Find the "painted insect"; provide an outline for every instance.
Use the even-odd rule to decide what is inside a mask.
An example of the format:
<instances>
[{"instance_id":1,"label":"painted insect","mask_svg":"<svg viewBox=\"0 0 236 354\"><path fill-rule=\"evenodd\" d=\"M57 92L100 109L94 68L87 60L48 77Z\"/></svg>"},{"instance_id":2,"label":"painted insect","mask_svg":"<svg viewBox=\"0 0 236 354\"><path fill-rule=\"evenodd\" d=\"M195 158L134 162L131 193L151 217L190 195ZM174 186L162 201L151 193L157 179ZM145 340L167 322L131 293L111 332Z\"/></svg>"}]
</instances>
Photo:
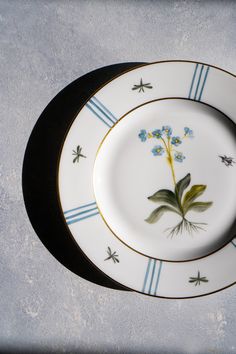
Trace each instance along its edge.
<instances>
[{"instance_id":1,"label":"painted insect","mask_svg":"<svg viewBox=\"0 0 236 354\"><path fill-rule=\"evenodd\" d=\"M232 157L228 157L225 155L223 156L219 155L220 159L221 157L221 162L225 164L227 167L232 166L233 166L233 163L235 163L234 159Z\"/></svg>"},{"instance_id":2,"label":"painted insect","mask_svg":"<svg viewBox=\"0 0 236 354\"><path fill-rule=\"evenodd\" d=\"M144 88L152 89L153 88L150 83L148 83L144 84L142 80L142 77L140 80L140 84L138 85L134 85L132 89L133 90L138 90L138 92L144 92Z\"/></svg>"},{"instance_id":3,"label":"painted insect","mask_svg":"<svg viewBox=\"0 0 236 354\"><path fill-rule=\"evenodd\" d=\"M81 157L86 158L86 156L81 153L82 151L82 146L81 148L79 144L76 149L77 150L73 150L72 156L73 155L76 157L73 159L73 163L78 162L79 162L79 161Z\"/></svg>"},{"instance_id":4,"label":"painted insect","mask_svg":"<svg viewBox=\"0 0 236 354\"><path fill-rule=\"evenodd\" d=\"M117 253L115 252L117 251L112 252L110 247L108 246L107 252L108 256L105 260L104 258L104 261L112 259L114 263L119 263L119 261L118 257L119 257Z\"/></svg>"},{"instance_id":5,"label":"painted insect","mask_svg":"<svg viewBox=\"0 0 236 354\"><path fill-rule=\"evenodd\" d=\"M208 279L206 277L202 277L201 278L200 273L198 270L198 274L197 277L190 277L189 279L189 283L195 283L195 286L199 285L203 282L204 284L204 282L208 282Z\"/></svg>"}]
</instances>

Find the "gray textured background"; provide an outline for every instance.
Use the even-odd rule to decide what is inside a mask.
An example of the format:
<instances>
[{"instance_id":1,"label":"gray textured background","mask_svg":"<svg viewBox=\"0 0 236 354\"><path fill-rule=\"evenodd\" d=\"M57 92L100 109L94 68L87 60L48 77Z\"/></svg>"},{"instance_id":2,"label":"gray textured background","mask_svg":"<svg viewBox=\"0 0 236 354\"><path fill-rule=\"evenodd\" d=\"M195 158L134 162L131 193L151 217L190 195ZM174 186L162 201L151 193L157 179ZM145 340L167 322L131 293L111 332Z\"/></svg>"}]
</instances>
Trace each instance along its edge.
<instances>
[{"instance_id":1,"label":"gray textured background","mask_svg":"<svg viewBox=\"0 0 236 354\"><path fill-rule=\"evenodd\" d=\"M203 61L236 73L236 1L222 1L48 1L0 0L0 101L1 105L0 132L0 199L0 353L7 348L27 350L39 349L50 352L142 353L236 353L236 286L222 292L203 298L188 300L165 300L146 297L139 294L111 290L88 282L73 274L56 261L42 244L33 230L24 207L21 184L21 174L24 152L29 135L41 112L56 93L73 80L91 70L109 64L128 61L153 61L167 59L186 59Z\"/></svg>"}]
</instances>

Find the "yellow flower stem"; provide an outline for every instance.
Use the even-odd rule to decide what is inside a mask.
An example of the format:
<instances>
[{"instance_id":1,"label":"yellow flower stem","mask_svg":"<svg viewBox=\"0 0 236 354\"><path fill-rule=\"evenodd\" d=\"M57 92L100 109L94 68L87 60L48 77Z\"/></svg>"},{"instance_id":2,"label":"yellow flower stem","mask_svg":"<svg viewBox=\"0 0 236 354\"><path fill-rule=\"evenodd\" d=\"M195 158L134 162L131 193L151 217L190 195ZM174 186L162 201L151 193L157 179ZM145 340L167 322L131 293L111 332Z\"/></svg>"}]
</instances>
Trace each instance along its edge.
<instances>
[{"instance_id":1,"label":"yellow flower stem","mask_svg":"<svg viewBox=\"0 0 236 354\"><path fill-rule=\"evenodd\" d=\"M167 154L169 154L169 150L165 141L161 136L161 139L163 142L165 146Z\"/></svg>"},{"instance_id":2,"label":"yellow flower stem","mask_svg":"<svg viewBox=\"0 0 236 354\"><path fill-rule=\"evenodd\" d=\"M170 155L169 159L171 160L170 163L172 175L174 183L175 187L177 183L176 184L176 179L174 169L173 159L171 155Z\"/></svg>"},{"instance_id":3,"label":"yellow flower stem","mask_svg":"<svg viewBox=\"0 0 236 354\"><path fill-rule=\"evenodd\" d=\"M168 156L167 158L171 168L172 177L174 182L175 187L176 185L176 179L174 169L174 167L172 153L172 148L170 144L170 139L168 136L168 146L164 140L163 138L163 140L166 147L166 149Z\"/></svg>"},{"instance_id":4,"label":"yellow flower stem","mask_svg":"<svg viewBox=\"0 0 236 354\"><path fill-rule=\"evenodd\" d=\"M174 169L174 165L172 153L173 149L171 145L170 144L170 137L167 137L168 141L166 145L166 141L162 138L161 139L163 142L164 143L167 154L168 155L167 160L170 166L173 180L175 188L177 188L177 184ZM179 199L178 190L177 192L177 197L179 206L183 217L184 217L183 211L181 203L181 200Z\"/></svg>"}]
</instances>

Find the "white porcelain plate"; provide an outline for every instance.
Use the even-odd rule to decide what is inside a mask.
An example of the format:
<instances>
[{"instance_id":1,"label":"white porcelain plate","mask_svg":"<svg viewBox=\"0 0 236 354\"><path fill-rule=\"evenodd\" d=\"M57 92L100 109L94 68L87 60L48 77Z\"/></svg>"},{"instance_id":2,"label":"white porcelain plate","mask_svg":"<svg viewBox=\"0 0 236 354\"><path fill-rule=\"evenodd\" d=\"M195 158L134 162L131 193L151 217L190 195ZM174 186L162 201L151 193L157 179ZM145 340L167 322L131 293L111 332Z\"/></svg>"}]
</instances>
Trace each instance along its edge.
<instances>
[{"instance_id":1,"label":"white porcelain plate","mask_svg":"<svg viewBox=\"0 0 236 354\"><path fill-rule=\"evenodd\" d=\"M87 101L73 123L66 137L61 154L58 174L59 180L59 197L65 220L74 239L85 254L100 270L119 283L133 290L158 297L183 298L205 295L232 285L236 280L236 183L236 131L235 127L236 115L236 80L234 75L215 67L200 63L181 61L169 61L145 65L131 70L109 82Z\"/></svg>"}]
</instances>

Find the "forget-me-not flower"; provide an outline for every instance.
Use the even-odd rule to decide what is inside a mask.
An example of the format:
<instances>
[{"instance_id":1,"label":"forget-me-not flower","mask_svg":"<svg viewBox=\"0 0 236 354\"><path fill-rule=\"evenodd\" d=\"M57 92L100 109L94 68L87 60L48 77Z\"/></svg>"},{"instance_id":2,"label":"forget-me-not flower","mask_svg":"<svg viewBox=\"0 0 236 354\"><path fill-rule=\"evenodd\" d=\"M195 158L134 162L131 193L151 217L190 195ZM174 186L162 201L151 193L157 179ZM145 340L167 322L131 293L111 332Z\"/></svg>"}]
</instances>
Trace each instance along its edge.
<instances>
[{"instance_id":1,"label":"forget-me-not flower","mask_svg":"<svg viewBox=\"0 0 236 354\"><path fill-rule=\"evenodd\" d=\"M182 152L176 152L174 155L174 160L178 162L184 162L182 161L186 158L185 157Z\"/></svg>"},{"instance_id":2,"label":"forget-me-not flower","mask_svg":"<svg viewBox=\"0 0 236 354\"><path fill-rule=\"evenodd\" d=\"M147 131L143 129L142 129L139 134L140 135L138 135L141 141L144 142L147 140Z\"/></svg>"},{"instance_id":3,"label":"forget-me-not flower","mask_svg":"<svg viewBox=\"0 0 236 354\"><path fill-rule=\"evenodd\" d=\"M180 145L182 142L179 136L174 136L176 137L172 137L171 144L176 146L176 147Z\"/></svg>"},{"instance_id":4,"label":"forget-me-not flower","mask_svg":"<svg viewBox=\"0 0 236 354\"><path fill-rule=\"evenodd\" d=\"M152 150L153 155L155 156L159 156L163 155L164 151L163 147L160 145L156 145L158 146L155 146Z\"/></svg>"},{"instance_id":5,"label":"forget-me-not flower","mask_svg":"<svg viewBox=\"0 0 236 354\"><path fill-rule=\"evenodd\" d=\"M170 137L172 133L172 128L171 127L167 125L168 126L163 126L162 128L162 132L168 137Z\"/></svg>"},{"instance_id":6,"label":"forget-me-not flower","mask_svg":"<svg viewBox=\"0 0 236 354\"><path fill-rule=\"evenodd\" d=\"M184 127L184 130L185 134L184 135L188 137L193 137L193 130L192 130L188 127Z\"/></svg>"},{"instance_id":7,"label":"forget-me-not flower","mask_svg":"<svg viewBox=\"0 0 236 354\"><path fill-rule=\"evenodd\" d=\"M155 138L160 139L162 136L162 130L158 129L154 130L152 133L153 137L157 137Z\"/></svg>"}]
</instances>

